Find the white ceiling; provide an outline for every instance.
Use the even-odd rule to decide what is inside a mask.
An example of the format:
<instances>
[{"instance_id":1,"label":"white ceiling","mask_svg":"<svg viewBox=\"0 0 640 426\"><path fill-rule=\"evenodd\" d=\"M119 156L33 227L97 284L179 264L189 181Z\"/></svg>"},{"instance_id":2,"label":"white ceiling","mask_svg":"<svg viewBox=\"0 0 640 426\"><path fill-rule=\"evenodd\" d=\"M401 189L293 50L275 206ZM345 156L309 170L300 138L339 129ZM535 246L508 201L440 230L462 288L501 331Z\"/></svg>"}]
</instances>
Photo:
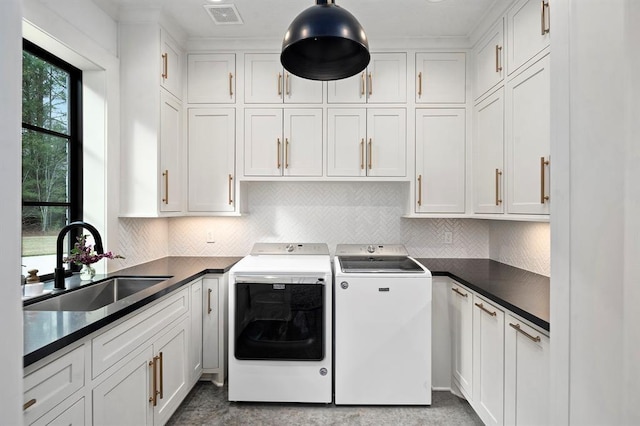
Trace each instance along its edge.
<instances>
[{"instance_id":1,"label":"white ceiling","mask_svg":"<svg viewBox=\"0 0 640 426\"><path fill-rule=\"evenodd\" d=\"M315 4L315 0L224 0L214 3L207 0L93 0L115 19L124 8L140 8L161 9L170 16L183 28L190 38L281 39L290 23L301 11ZM336 4L351 12L362 24L370 41L393 38L467 37L490 9L502 0L336 0ZM216 25L204 9L204 4L234 4L245 24L239 25Z\"/></svg>"}]
</instances>

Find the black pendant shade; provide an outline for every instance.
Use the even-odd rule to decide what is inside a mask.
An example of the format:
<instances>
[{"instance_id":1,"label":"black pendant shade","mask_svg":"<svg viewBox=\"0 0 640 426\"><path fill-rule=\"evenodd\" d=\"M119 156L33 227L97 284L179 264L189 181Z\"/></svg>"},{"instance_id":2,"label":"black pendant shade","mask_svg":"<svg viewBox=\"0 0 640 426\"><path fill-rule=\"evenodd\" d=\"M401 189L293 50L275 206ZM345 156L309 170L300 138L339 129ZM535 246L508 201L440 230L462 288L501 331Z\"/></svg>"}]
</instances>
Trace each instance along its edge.
<instances>
[{"instance_id":1,"label":"black pendant shade","mask_svg":"<svg viewBox=\"0 0 640 426\"><path fill-rule=\"evenodd\" d=\"M325 81L342 79L355 75L366 68L370 60L368 42L363 28L352 14L335 4L333 0L316 0L316 5L307 8L294 19L284 37L282 45L281 62L284 68L291 73L302 78Z\"/></svg>"}]
</instances>

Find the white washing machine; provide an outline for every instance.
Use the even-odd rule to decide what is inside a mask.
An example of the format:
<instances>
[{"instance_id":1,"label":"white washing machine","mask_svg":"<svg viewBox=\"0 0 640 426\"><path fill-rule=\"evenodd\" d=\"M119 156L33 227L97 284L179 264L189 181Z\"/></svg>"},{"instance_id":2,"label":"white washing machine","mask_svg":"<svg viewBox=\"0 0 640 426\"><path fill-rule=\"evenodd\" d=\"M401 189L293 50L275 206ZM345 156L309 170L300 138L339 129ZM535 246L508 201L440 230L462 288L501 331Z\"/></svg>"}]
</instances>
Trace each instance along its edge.
<instances>
[{"instance_id":1,"label":"white washing machine","mask_svg":"<svg viewBox=\"0 0 640 426\"><path fill-rule=\"evenodd\" d=\"M432 284L431 272L409 256L403 245L358 245L344 244L337 246L334 261L334 341L335 403L353 405L431 405L431 318Z\"/></svg>"},{"instance_id":2,"label":"white washing machine","mask_svg":"<svg viewBox=\"0 0 640 426\"><path fill-rule=\"evenodd\" d=\"M332 403L332 275L330 255L326 244L302 244L256 243L251 253L232 267L229 274L229 312L228 401L296 402L313 403Z\"/></svg>"}]
</instances>

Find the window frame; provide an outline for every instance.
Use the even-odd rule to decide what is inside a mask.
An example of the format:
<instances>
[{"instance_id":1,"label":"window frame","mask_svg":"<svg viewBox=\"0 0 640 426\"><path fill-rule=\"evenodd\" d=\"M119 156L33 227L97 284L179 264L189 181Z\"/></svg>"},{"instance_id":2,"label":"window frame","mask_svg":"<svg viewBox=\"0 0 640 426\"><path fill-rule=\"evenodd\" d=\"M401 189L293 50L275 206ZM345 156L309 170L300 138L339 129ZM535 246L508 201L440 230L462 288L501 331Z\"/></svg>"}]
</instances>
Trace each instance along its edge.
<instances>
[{"instance_id":1,"label":"window frame","mask_svg":"<svg viewBox=\"0 0 640 426\"><path fill-rule=\"evenodd\" d=\"M56 202L26 201L22 198L22 208L44 206L68 208L67 224L71 222L83 220L83 137L82 70L57 57L29 40L23 38L23 51L39 58L63 70L69 74L69 134L62 134L45 128L22 122L22 129L37 132L67 139L69 156L68 161L69 197L67 202ZM71 250L77 237L81 235L81 229L73 229L69 233L67 252ZM44 280L53 279L53 268L51 273L39 275ZM79 271L80 267L74 264L69 264L70 271Z\"/></svg>"}]
</instances>

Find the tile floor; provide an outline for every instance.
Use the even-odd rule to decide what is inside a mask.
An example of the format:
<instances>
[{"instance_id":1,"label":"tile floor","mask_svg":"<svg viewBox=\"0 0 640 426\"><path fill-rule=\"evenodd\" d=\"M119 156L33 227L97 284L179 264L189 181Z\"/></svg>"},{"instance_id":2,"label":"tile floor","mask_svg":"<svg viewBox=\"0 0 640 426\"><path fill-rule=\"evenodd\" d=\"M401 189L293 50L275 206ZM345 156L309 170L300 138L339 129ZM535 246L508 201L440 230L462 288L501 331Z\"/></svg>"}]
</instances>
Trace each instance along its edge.
<instances>
[{"instance_id":1,"label":"tile floor","mask_svg":"<svg viewBox=\"0 0 640 426\"><path fill-rule=\"evenodd\" d=\"M197 383L185 400L168 422L168 426L223 425L279 426L338 425L399 425L403 426L414 425L482 425L481 421L466 401L448 392L433 392L431 407L401 406L336 406L331 404L231 403L227 401L227 387L218 388L210 382L201 381Z\"/></svg>"}]
</instances>

